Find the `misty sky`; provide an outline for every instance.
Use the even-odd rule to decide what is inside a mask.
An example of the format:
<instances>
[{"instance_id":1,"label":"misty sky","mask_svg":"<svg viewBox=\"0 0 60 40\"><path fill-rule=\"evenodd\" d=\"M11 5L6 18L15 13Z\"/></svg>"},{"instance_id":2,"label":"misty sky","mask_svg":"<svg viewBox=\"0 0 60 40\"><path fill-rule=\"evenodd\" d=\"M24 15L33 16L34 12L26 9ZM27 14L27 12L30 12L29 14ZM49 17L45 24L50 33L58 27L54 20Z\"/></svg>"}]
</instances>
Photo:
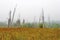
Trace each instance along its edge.
<instances>
[{"instance_id":1,"label":"misty sky","mask_svg":"<svg viewBox=\"0 0 60 40\"><path fill-rule=\"evenodd\" d=\"M44 14L46 22L48 19L48 14L50 16L50 20L54 20L57 21L55 20L59 21L60 19L60 0L0 0L0 21L6 21L7 22L8 17L10 9L12 12L13 13L14 8L17 3L17 7L14 20L17 20L19 16L20 13L20 15L21 19L20 17L21 20L24 19L28 22L33 22L34 21L34 17L36 17L35 21L36 19L37 23L40 16L41 18L42 11L42 7L44 10Z\"/></svg>"}]
</instances>

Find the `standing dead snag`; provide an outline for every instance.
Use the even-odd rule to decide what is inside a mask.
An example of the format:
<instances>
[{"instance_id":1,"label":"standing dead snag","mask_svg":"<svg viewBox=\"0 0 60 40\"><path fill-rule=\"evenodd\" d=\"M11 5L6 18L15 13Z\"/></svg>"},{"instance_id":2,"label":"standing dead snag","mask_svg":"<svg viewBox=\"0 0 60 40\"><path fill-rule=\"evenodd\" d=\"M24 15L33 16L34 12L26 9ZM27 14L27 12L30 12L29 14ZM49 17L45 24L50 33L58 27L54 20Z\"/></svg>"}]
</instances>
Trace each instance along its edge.
<instances>
[{"instance_id":1,"label":"standing dead snag","mask_svg":"<svg viewBox=\"0 0 60 40\"><path fill-rule=\"evenodd\" d=\"M23 27L25 27L25 19L23 19Z\"/></svg>"},{"instance_id":2,"label":"standing dead snag","mask_svg":"<svg viewBox=\"0 0 60 40\"><path fill-rule=\"evenodd\" d=\"M41 23L41 17L39 17L39 23L39 27L42 27L40 25L41 25L40 21Z\"/></svg>"},{"instance_id":3,"label":"standing dead snag","mask_svg":"<svg viewBox=\"0 0 60 40\"><path fill-rule=\"evenodd\" d=\"M43 26L42 24L43 28L44 28L44 12L42 7L42 22Z\"/></svg>"},{"instance_id":4,"label":"standing dead snag","mask_svg":"<svg viewBox=\"0 0 60 40\"><path fill-rule=\"evenodd\" d=\"M50 16L48 16L48 27L50 27Z\"/></svg>"},{"instance_id":5,"label":"standing dead snag","mask_svg":"<svg viewBox=\"0 0 60 40\"><path fill-rule=\"evenodd\" d=\"M39 16L39 18L39 25L41 20Z\"/></svg>"},{"instance_id":6,"label":"standing dead snag","mask_svg":"<svg viewBox=\"0 0 60 40\"><path fill-rule=\"evenodd\" d=\"M21 22L20 21L20 15L19 13L19 17L17 21L16 22L17 26L20 26Z\"/></svg>"},{"instance_id":7,"label":"standing dead snag","mask_svg":"<svg viewBox=\"0 0 60 40\"><path fill-rule=\"evenodd\" d=\"M34 20L33 27L36 27L36 19L35 21L36 17L37 16L34 16Z\"/></svg>"},{"instance_id":8,"label":"standing dead snag","mask_svg":"<svg viewBox=\"0 0 60 40\"><path fill-rule=\"evenodd\" d=\"M16 22L17 25L20 26L20 20L19 18Z\"/></svg>"},{"instance_id":9,"label":"standing dead snag","mask_svg":"<svg viewBox=\"0 0 60 40\"><path fill-rule=\"evenodd\" d=\"M8 25L8 28L11 24L11 10L9 13Z\"/></svg>"},{"instance_id":10,"label":"standing dead snag","mask_svg":"<svg viewBox=\"0 0 60 40\"><path fill-rule=\"evenodd\" d=\"M44 12L42 7L42 19L39 18L39 26L40 28L44 28L45 27L44 24ZM40 20L42 20L42 23L40 23Z\"/></svg>"},{"instance_id":11,"label":"standing dead snag","mask_svg":"<svg viewBox=\"0 0 60 40\"><path fill-rule=\"evenodd\" d=\"M23 24L25 24L25 19L23 19Z\"/></svg>"},{"instance_id":12,"label":"standing dead snag","mask_svg":"<svg viewBox=\"0 0 60 40\"><path fill-rule=\"evenodd\" d=\"M12 25L13 23L14 17L16 10L17 5L16 5L13 12L12 21Z\"/></svg>"}]
</instances>

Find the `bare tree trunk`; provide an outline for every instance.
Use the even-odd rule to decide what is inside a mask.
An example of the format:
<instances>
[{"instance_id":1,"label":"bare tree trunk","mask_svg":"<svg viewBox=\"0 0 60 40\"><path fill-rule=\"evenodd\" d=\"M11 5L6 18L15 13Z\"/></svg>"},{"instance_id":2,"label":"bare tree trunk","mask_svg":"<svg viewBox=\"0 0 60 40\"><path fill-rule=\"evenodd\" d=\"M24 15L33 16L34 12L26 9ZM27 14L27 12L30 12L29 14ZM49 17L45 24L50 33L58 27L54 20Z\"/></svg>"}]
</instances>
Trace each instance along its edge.
<instances>
[{"instance_id":1,"label":"bare tree trunk","mask_svg":"<svg viewBox=\"0 0 60 40\"><path fill-rule=\"evenodd\" d=\"M48 27L50 27L50 16L48 16Z\"/></svg>"},{"instance_id":2,"label":"bare tree trunk","mask_svg":"<svg viewBox=\"0 0 60 40\"><path fill-rule=\"evenodd\" d=\"M12 21L12 25L13 23L14 17L16 10L17 5L16 5L13 12Z\"/></svg>"},{"instance_id":3,"label":"bare tree trunk","mask_svg":"<svg viewBox=\"0 0 60 40\"><path fill-rule=\"evenodd\" d=\"M42 7L42 19L43 29L45 27L44 22L44 12Z\"/></svg>"},{"instance_id":4,"label":"bare tree trunk","mask_svg":"<svg viewBox=\"0 0 60 40\"><path fill-rule=\"evenodd\" d=\"M8 28L11 24L11 10L9 13L8 25Z\"/></svg>"}]
</instances>

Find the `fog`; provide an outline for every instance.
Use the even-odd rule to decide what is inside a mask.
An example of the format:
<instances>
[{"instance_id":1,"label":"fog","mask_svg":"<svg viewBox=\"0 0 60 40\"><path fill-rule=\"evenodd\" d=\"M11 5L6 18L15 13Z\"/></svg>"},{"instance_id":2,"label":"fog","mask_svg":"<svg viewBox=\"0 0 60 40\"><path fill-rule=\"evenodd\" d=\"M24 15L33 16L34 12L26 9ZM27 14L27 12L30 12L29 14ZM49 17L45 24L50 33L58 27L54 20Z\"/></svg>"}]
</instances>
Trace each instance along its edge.
<instances>
[{"instance_id":1,"label":"fog","mask_svg":"<svg viewBox=\"0 0 60 40\"><path fill-rule=\"evenodd\" d=\"M42 10L43 7L44 11L45 20L48 21L48 16L50 16L50 20L53 21L51 20L58 21L60 20L60 0L0 0L0 21L3 21L1 22L6 21L7 22L9 14L10 9L12 12L13 13L14 8L17 3L17 6L14 19L15 22L18 18L20 13L20 18L22 22L22 19L25 19L27 23L28 22L33 22L34 21L34 17L37 17L35 19L37 23L39 19L40 16L41 18Z\"/></svg>"}]
</instances>

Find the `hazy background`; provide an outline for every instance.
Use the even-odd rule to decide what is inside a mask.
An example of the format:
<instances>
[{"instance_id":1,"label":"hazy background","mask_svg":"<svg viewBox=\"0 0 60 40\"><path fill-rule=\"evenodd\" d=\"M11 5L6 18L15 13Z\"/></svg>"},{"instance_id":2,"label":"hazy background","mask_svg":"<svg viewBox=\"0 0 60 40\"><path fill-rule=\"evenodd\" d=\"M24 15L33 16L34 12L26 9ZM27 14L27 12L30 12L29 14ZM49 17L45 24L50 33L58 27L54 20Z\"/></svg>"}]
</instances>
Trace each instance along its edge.
<instances>
[{"instance_id":1,"label":"hazy background","mask_svg":"<svg viewBox=\"0 0 60 40\"><path fill-rule=\"evenodd\" d=\"M45 20L48 21L48 14L50 17L51 22L52 20L57 21L59 21L60 19L60 0L0 0L0 21L4 22L8 22L7 21L9 15L9 11L12 10L12 14L14 9L14 8L17 3L17 9L15 15L14 21L16 21L18 17L18 16L20 12L20 16L21 22L23 18L24 20L25 18L26 22L28 21L29 22L33 22L34 20L34 16L37 18L35 20L38 22L40 16L41 18L42 10L43 7L44 11Z\"/></svg>"}]
</instances>

